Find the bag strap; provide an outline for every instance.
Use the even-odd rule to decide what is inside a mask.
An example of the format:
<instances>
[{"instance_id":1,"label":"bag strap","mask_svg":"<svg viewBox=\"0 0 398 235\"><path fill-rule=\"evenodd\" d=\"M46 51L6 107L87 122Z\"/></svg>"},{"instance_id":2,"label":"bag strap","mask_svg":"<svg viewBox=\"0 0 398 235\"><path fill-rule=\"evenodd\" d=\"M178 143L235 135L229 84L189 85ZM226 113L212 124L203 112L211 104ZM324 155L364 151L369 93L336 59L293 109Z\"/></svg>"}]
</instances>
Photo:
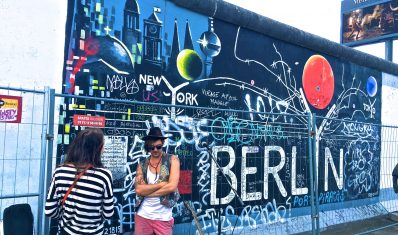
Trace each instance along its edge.
<instances>
[{"instance_id":1,"label":"bag strap","mask_svg":"<svg viewBox=\"0 0 398 235\"><path fill-rule=\"evenodd\" d=\"M77 182L79 178L80 178L85 174L87 170L93 166L92 164L89 164L75 179L74 181L68 190L65 194L62 201L61 202L61 206L63 207L65 202L67 198L71 192L73 188Z\"/></svg>"}]
</instances>

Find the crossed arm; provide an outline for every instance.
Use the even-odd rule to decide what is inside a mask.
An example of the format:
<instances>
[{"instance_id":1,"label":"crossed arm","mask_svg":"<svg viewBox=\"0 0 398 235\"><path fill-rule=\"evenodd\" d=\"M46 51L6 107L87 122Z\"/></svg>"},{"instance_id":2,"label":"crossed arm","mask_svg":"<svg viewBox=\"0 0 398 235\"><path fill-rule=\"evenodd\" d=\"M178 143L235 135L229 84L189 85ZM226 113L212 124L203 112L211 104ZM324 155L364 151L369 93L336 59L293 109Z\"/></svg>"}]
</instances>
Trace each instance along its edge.
<instances>
[{"instance_id":1,"label":"crossed arm","mask_svg":"<svg viewBox=\"0 0 398 235\"><path fill-rule=\"evenodd\" d=\"M171 166L169 180L168 182L162 182L154 184L146 184L143 177L143 173L140 164L138 164L136 173L135 188L136 194L140 196L145 196L154 197L167 195L171 193L176 191L178 185L180 173L180 163L178 157L172 154L171 161Z\"/></svg>"}]
</instances>

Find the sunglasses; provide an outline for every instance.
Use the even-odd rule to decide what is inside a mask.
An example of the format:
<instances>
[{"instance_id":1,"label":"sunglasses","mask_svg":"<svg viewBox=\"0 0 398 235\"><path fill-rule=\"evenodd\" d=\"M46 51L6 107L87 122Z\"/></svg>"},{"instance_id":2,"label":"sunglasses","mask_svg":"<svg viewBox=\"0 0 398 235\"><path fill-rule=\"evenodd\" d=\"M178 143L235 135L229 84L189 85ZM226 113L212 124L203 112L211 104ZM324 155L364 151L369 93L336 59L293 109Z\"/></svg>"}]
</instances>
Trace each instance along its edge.
<instances>
[{"instance_id":1,"label":"sunglasses","mask_svg":"<svg viewBox=\"0 0 398 235\"><path fill-rule=\"evenodd\" d=\"M158 150L162 149L163 145L155 145L157 146L152 146L148 148L152 151L156 149L155 148Z\"/></svg>"}]
</instances>

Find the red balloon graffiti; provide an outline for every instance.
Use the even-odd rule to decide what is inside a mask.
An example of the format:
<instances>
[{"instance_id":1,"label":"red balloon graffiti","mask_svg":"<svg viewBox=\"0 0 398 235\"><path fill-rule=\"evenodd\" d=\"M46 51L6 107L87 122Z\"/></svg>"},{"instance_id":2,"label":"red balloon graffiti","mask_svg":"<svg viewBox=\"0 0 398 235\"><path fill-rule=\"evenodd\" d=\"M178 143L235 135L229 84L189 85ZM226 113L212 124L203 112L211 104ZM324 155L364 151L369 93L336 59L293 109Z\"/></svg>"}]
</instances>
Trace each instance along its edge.
<instances>
[{"instance_id":1,"label":"red balloon graffiti","mask_svg":"<svg viewBox=\"0 0 398 235\"><path fill-rule=\"evenodd\" d=\"M317 109L323 109L327 107L331 100L333 96L334 90L334 78L333 71L329 63L323 56L317 55L312 55L307 61L304 67L302 79L304 92L307 99L310 104Z\"/></svg>"}]
</instances>

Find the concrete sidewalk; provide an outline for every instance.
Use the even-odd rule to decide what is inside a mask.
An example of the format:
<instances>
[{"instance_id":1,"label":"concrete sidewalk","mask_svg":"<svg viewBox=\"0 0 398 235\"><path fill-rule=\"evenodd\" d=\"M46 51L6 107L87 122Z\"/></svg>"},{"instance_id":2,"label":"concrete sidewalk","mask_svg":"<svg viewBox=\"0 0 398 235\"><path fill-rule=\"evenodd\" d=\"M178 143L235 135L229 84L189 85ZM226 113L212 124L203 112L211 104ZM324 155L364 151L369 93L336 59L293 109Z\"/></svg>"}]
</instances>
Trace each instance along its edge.
<instances>
[{"instance_id":1,"label":"concrete sidewalk","mask_svg":"<svg viewBox=\"0 0 398 235\"><path fill-rule=\"evenodd\" d=\"M336 235L334 234L343 235L354 234L385 235L398 235L398 214L387 214L385 215L379 216L367 219L341 224L330 226L326 228L321 229L320 234L325 235ZM308 235L313 233L311 232L307 232L303 233L299 233L299 235Z\"/></svg>"}]
</instances>

